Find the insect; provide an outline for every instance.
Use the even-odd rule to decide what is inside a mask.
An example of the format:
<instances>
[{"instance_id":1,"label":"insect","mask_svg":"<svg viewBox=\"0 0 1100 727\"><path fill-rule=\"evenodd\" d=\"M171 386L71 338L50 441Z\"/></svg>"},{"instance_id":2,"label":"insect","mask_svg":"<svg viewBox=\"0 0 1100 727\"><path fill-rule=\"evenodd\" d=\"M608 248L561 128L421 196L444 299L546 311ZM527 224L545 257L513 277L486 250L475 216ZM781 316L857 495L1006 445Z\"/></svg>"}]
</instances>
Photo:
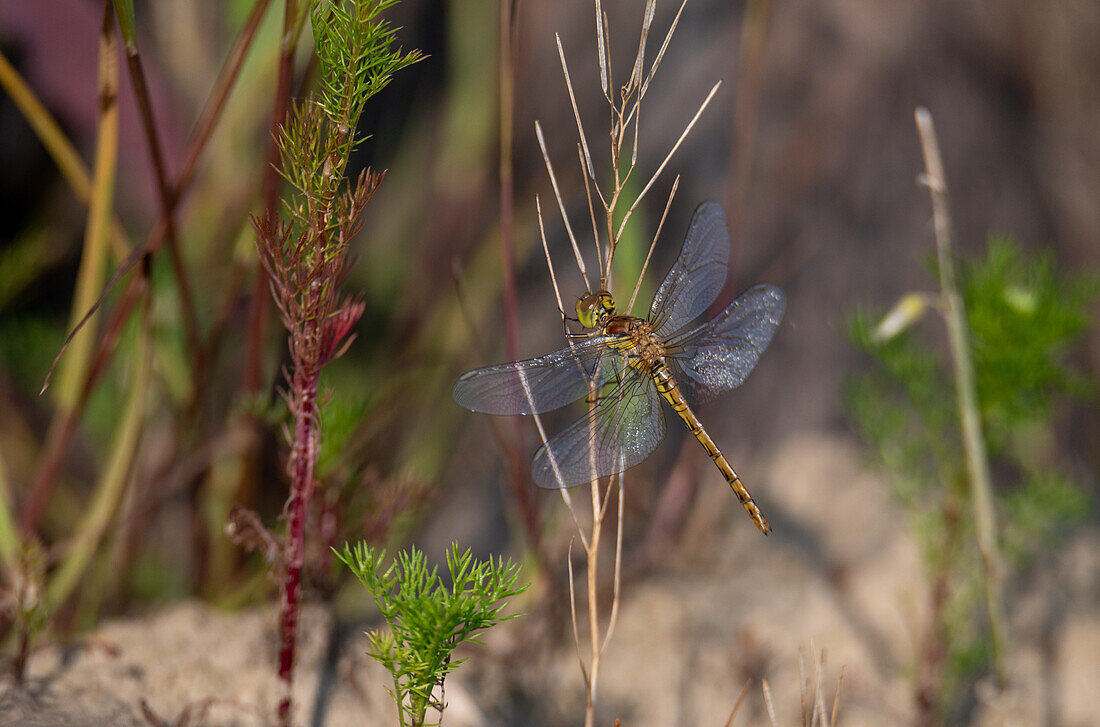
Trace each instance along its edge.
<instances>
[{"instance_id":1,"label":"insect","mask_svg":"<svg viewBox=\"0 0 1100 727\"><path fill-rule=\"evenodd\" d=\"M545 488L567 488L627 470L644 460L658 445L666 429L661 400L666 401L708 453L758 528L766 534L771 530L768 521L695 414L693 407L743 383L772 339L785 311L785 296L778 288L764 283L751 288L710 321L693 325L717 296L726 280L730 243L725 213L719 204L706 201L696 209L679 257L660 285L645 319L617 313L612 295L604 290L584 295L576 303L577 319L588 332L562 349L536 358L475 369L463 374L453 386L453 397L460 406L479 412L500 415L523 415L553 410L587 396L593 404L585 415L551 438L535 454L531 471L536 484Z\"/></svg>"}]
</instances>

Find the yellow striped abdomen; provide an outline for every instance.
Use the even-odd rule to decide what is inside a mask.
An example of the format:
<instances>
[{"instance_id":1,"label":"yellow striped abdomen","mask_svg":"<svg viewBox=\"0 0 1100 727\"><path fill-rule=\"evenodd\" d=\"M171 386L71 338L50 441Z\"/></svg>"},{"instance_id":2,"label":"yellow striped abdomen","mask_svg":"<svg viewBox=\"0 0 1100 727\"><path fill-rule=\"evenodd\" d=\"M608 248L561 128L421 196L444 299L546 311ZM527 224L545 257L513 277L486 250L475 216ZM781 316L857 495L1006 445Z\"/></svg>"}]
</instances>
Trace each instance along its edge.
<instances>
[{"instance_id":1,"label":"yellow striped abdomen","mask_svg":"<svg viewBox=\"0 0 1100 727\"><path fill-rule=\"evenodd\" d=\"M668 368L662 363L654 363L649 373L658 391L684 421L690 431L701 444L736 494L744 508L758 528L766 535L770 532L771 526L745 487L724 456L704 429L702 425L682 395Z\"/></svg>"}]
</instances>

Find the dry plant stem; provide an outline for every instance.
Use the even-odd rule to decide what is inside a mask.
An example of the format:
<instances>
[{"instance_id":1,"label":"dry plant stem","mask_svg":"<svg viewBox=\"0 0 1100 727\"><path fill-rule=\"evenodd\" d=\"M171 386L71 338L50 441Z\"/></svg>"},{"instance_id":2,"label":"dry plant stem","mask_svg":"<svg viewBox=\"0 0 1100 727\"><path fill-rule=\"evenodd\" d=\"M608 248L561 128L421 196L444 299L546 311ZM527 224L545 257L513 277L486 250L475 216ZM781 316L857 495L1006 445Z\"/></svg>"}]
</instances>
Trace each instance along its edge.
<instances>
[{"instance_id":1,"label":"dry plant stem","mask_svg":"<svg viewBox=\"0 0 1100 727\"><path fill-rule=\"evenodd\" d=\"M593 727L597 700L599 676L602 658L614 631L617 619L620 589L623 524L623 495L621 474L611 477L608 492L601 494L599 481L595 480L590 483L592 503L592 525L587 537L582 536L585 545L587 585L587 605L589 620L589 661L586 669L582 658L580 662L586 685L585 727ZM618 510L614 574L614 587L610 614L606 630L601 637L599 624L598 575L599 549L611 486L614 481L618 481ZM576 640L576 626L575 607L572 597L572 577L570 568L571 607L574 611L574 636ZM577 646L579 659L579 645L578 641Z\"/></svg>"},{"instance_id":2,"label":"dry plant stem","mask_svg":"<svg viewBox=\"0 0 1100 727\"><path fill-rule=\"evenodd\" d=\"M616 226L615 213L629 179L636 167L640 120L640 105L649 81L659 64L680 16L679 11L648 74L643 80L646 41L655 11L655 0L646 2L638 47L630 78L620 91L620 99L613 98L610 59L610 33L600 0L595 0L597 46L602 90L609 107L610 123L609 138L612 187L606 195L598 183L561 40L557 38L559 58L578 133L578 159L589 208L600 278L600 290L610 290L614 253L630 216L656 182L715 94L718 84L714 86L678 139ZM577 632L572 570L570 566L570 600L577 651L586 688L585 726L594 726L601 660L616 625L621 577L623 506L622 474L610 478L607 490L601 493L599 479L590 483L592 515L591 527L587 535L580 525L568 494L563 488L560 493L575 522L586 552L587 598L589 637L589 657L587 668L582 656ZM599 549L613 483L617 480L619 501L614 573L614 591L606 633L600 636L598 582ZM562 220L570 241L577 266L587 290L591 291L584 261L564 205L556 174L550 159L541 127L536 121L536 135ZM564 325L566 314L543 232L544 251ZM594 381L590 386L588 400L590 408L597 406L598 387ZM623 146L632 131L629 164L623 165ZM604 225L607 246L601 249L601 233L597 219ZM675 183L664 212L666 216L675 188ZM541 206L538 205L540 233L542 229ZM535 419L544 442L545 436L540 423ZM600 213L596 211L595 199L599 199ZM631 308L637 293L637 286L631 298ZM591 469L596 472L593 451Z\"/></svg>"},{"instance_id":3,"label":"dry plant stem","mask_svg":"<svg viewBox=\"0 0 1100 727\"><path fill-rule=\"evenodd\" d=\"M602 654L599 627L599 612L597 584L599 552L602 524L599 482L595 480L590 483L592 502L592 524L586 549L587 601L589 620L589 637L590 651L586 698L585 727L593 727L594 723L596 699L601 658Z\"/></svg>"},{"instance_id":4,"label":"dry plant stem","mask_svg":"<svg viewBox=\"0 0 1100 727\"><path fill-rule=\"evenodd\" d=\"M674 179L665 207L649 247L640 272L628 303L625 309L628 312L632 311L640 290L641 284L649 265L656 243L659 238L671 207L672 202L677 191L680 179L678 174Z\"/></svg>"},{"instance_id":5,"label":"dry plant stem","mask_svg":"<svg viewBox=\"0 0 1100 727\"><path fill-rule=\"evenodd\" d=\"M566 315L560 290L551 256L549 252L541 206L540 198L536 193L536 217L538 222L541 241L558 309L562 317L563 330L568 336L568 329L566 325ZM579 519L573 506L571 497L566 489L562 488L559 492L574 521L585 548L587 548L587 543ZM533 412L532 416L539 434L541 443L545 446L548 440L540 416L537 412ZM570 578L572 578L572 572L570 567ZM571 589L571 604L573 603Z\"/></svg>"},{"instance_id":6,"label":"dry plant stem","mask_svg":"<svg viewBox=\"0 0 1100 727\"><path fill-rule=\"evenodd\" d=\"M769 719L770 724L774 727L778 727L778 722L773 699L770 687L766 679L762 679L762 691L766 709Z\"/></svg>"},{"instance_id":7,"label":"dry plant stem","mask_svg":"<svg viewBox=\"0 0 1100 727\"><path fill-rule=\"evenodd\" d=\"M814 720L821 727L826 727L825 722L826 709L824 699L824 693L822 688L824 667L826 662L826 655L824 649L820 654L815 670L814 707Z\"/></svg>"},{"instance_id":8,"label":"dry plant stem","mask_svg":"<svg viewBox=\"0 0 1100 727\"><path fill-rule=\"evenodd\" d=\"M839 674L829 722L830 727L835 727L837 722L840 700L841 689L846 671L846 667L842 666Z\"/></svg>"},{"instance_id":9,"label":"dry plant stem","mask_svg":"<svg viewBox=\"0 0 1100 727\"><path fill-rule=\"evenodd\" d=\"M536 135L551 182L557 204L572 247L577 265L585 285L586 290L591 290L587 277L586 268L564 206L557 180L550 160L540 124L536 120L535 125Z\"/></svg>"},{"instance_id":10,"label":"dry plant stem","mask_svg":"<svg viewBox=\"0 0 1100 727\"><path fill-rule=\"evenodd\" d=\"M680 146L690 133L697 121L712 99L721 85L720 80L712 88L680 136L649 180L628 209L620 223L614 239L618 240L622 233L628 220L642 200L654 184Z\"/></svg>"},{"instance_id":11,"label":"dry plant stem","mask_svg":"<svg viewBox=\"0 0 1100 727\"><path fill-rule=\"evenodd\" d=\"M725 727L731 727L734 719L737 714L751 682L749 679L743 686L737 698L725 725Z\"/></svg>"},{"instance_id":12,"label":"dry plant stem","mask_svg":"<svg viewBox=\"0 0 1100 727\"><path fill-rule=\"evenodd\" d=\"M978 405L963 302L955 281L952 229L944 170L931 116L927 109L918 108L915 113L926 169L924 180L929 189L932 201L942 296L956 383L957 403L960 415L977 542L982 564L983 585L990 626L995 675L998 688L1003 690L1007 685L1004 612L1001 598L1003 570L998 551L991 482Z\"/></svg>"}]
</instances>

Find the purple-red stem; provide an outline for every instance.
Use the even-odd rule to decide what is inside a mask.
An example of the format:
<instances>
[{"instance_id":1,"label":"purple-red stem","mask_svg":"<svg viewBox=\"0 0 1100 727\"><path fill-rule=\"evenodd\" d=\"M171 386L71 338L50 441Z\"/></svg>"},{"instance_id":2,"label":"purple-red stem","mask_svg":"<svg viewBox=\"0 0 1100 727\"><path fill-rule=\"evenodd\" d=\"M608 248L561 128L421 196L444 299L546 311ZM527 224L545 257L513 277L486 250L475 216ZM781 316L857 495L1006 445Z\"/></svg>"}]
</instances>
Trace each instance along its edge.
<instances>
[{"instance_id":1,"label":"purple-red stem","mask_svg":"<svg viewBox=\"0 0 1100 727\"><path fill-rule=\"evenodd\" d=\"M127 50L127 59L132 86L140 113L144 132L155 175L162 216L164 223L170 261L178 283L185 333L192 357L194 370L192 377L196 389L203 377L205 367L193 296L180 250L174 216L175 198L170 185L142 62L138 50Z\"/></svg>"},{"instance_id":2,"label":"purple-red stem","mask_svg":"<svg viewBox=\"0 0 1100 727\"><path fill-rule=\"evenodd\" d=\"M304 527L306 508L311 491L314 460L314 420L318 371L315 365L303 370L300 360L294 376L292 397L295 401L295 439L293 445L293 471L290 497L287 503L286 573L282 585L278 676L285 683L285 692L278 705L278 720L283 727L291 727L293 699L291 693L304 552ZM278 220L279 178L278 174L279 154L278 137L289 108L295 44L290 41L296 12L295 0L286 0L284 8L284 30L269 137L268 157L261 188L266 220ZM244 377L245 390L253 394L258 391L261 373L265 321L268 308L268 275L262 265L257 267L256 283L251 296L248 326L248 345ZM306 324L318 339L317 321L310 320Z\"/></svg>"},{"instance_id":3,"label":"purple-red stem","mask_svg":"<svg viewBox=\"0 0 1100 727\"><path fill-rule=\"evenodd\" d=\"M507 359L518 360L518 299L515 272L513 224L514 191L513 154L514 85L512 0L500 0L500 107L499 111L500 157L500 208L501 222L503 311ZM524 463L518 454L524 450L523 421L513 417L512 430L515 447L508 458L511 483L530 546L537 553L541 553L540 544L541 536L538 515Z\"/></svg>"},{"instance_id":4,"label":"purple-red stem","mask_svg":"<svg viewBox=\"0 0 1100 727\"><path fill-rule=\"evenodd\" d=\"M287 503L286 573L283 582L280 619L279 678L285 683L285 693L278 706L279 723L285 727L290 727L292 711L291 694L303 563L306 510L313 490L313 473L316 456L316 405L320 366L321 316L316 315L320 307L320 289L311 287L305 309L307 313L300 335L292 334L297 340L291 342L297 352L290 399L295 418L294 440L291 457L292 472L290 496Z\"/></svg>"},{"instance_id":5,"label":"purple-red stem","mask_svg":"<svg viewBox=\"0 0 1100 727\"><path fill-rule=\"evenodd\" d=\"M278 706L279 723L290 727L292 703L291 695L301 584L301 576L304 559L304 527L307 507L313 488L313 473L316 451L316 395L319 378L316 368L311 367L308 371L297 370L294 375L295 440L293 447L293 469L290 498L287 503L286 575L284 579L280 618L279 678L284 682L286 691ZM315 329L317 324L311 321L308 325Z\"/></svg>"},{"instance_id":6,"label":"purple-red stem","mask_svg":"<svg viewBox=\"0 0 1100 727\"><path fill-rule=\"evenodd\" d=\"M172 191L173 205L177 203L190 186L200 158L218 122L264 14L271 0L257 0L250 16L234 44L199 122ZM29 533L35 530L51 494L63 459L68 450L86 399L82 398L62 426L47 444L46 451L37 470L29 499L21 520L22 531ZM158 250L166 233L166 219L162 216L152 229L140 249L133 257L134 263L145 254L150 254ZM98 379L98 372L90 371L83 388L90 393ZM120 304L117 310L128 312L132 306ZM106 288L111 288L117 278L113 276ZM101 355L105 347L101 344Z\"/></svg>"}]
</instances>

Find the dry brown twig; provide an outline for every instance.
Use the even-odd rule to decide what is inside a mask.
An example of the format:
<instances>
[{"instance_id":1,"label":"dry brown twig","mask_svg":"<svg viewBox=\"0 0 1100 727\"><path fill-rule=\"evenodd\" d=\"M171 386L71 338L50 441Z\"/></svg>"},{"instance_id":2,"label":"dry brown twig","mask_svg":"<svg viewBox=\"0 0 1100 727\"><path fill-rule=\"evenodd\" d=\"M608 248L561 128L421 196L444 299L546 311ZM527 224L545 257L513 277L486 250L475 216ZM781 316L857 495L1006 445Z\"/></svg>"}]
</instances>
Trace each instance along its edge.
<instances>
[{"instance_id":1,"label":"dry brown twig","mask_svg":"<svg viewBox=\"0 0 1100 727\"><path fill-rule=\"evenodd\" d=\"M990 626L996 684L999 690L1005 690L1008 680L1006 661L1006 628L1002 596L1004 568L998 551L991 478L979 408L964 305L955 279L953 235L945 173L931 114L921 106L914 112L926 167L919 179L929 190L933 206L933 215L941 288L941 310L946 323L956 386L956 393L967 468L967 481L971 497L976 537L982 570L982 582Z\"/></svg>"},{"instance_id":2,"label":"dry brown twig","mask_svg":"<svg viewBox=\"0 0 1100 727\"><path fill-rule=\"evenodd\" d=\"M600 0L595 0L596 29L601 87L609 112L610 167L613 179L608 190L600 186L561 40L555 35L558 54L578 133L578 162L585 189L598 270L600 290L610 290L613 259L627 222L658 180L714 96L721 82L715 84L633 201L623 198L627 182L637 169L639 132L643 99L667 49L687 1L683 0L656 54L646 72L646 44L655 14L656 0L646 1L637 52L628 80L614 97L608 24ZM559 490L578 530L578 537L586 556L589 642L587 663L583 656L577 620L575 590L571 561L569 571L570 602L575 643L586 690L585 727L594 725L601 659L611 640L617 619L620 597L623 525L623 476L609 477L605 488L595 479L590 485L592 518L587 533L566 489ZM607 624L601 637L597 587L598 565L603 523L607 515L613 488L618 495L613 591ZM587 292L593 292L575 229L567 214L558 177L550 158L541 124L535 123L535 132L577 269ZM537 216L543 248L557 303L564 325L567 314L546 238L541 203L536 196ZM676 176L626 311L632 308L679 183ZM538 414L533 415L543 445L547 442L546 431ZM595 384L589 395L590 406L595 406ZM626 206L617 224L616 214Z\"/></svg>"}]
</instances>

